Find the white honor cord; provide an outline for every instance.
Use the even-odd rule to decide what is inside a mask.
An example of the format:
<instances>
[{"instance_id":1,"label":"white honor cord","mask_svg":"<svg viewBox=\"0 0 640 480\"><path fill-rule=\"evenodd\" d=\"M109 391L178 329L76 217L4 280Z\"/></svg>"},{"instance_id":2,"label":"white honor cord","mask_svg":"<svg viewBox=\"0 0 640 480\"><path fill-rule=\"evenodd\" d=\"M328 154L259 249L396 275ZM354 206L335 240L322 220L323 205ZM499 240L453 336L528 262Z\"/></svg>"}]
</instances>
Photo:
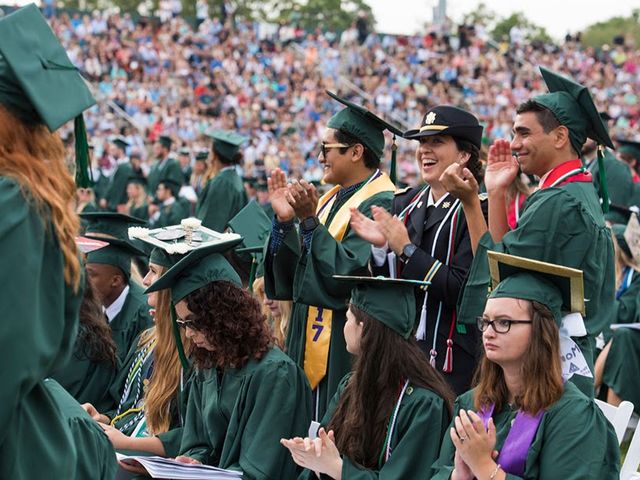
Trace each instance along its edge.
<instances>
[{"instance_id":1,"label":"white honor cord","mask_svg":"<svg viewBox=\"0 0 640 480\"><path fill-rule=\"evenodd\" d=\"M409 380L406 380L399 397L395 408L390 427L389 432L386 450L385 457L385 463L389 459L391 452L391 441L397 418L397 416L400 406L402 400L407 388L409 384Z\"/></svg>"}]
</instances>

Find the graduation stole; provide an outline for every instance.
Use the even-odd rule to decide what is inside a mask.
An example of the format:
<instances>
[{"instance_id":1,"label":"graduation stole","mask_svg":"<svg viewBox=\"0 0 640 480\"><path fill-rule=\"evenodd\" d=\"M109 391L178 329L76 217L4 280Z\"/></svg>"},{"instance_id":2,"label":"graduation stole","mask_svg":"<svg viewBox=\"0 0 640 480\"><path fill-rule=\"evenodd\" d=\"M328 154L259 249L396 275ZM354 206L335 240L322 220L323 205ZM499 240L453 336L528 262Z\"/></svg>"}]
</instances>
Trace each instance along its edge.
<instances>
[{"instance_id":1,"label":"graduation stole","mask_svg":"<svg viewBox=\"0 0 640 480\"><path fill-rule=\"evenodd\" d=\"M310 383L311 389L315 390L317 386L326 375L331 334L333 311L324 307L308 306L304 360L304 370ZM327 225L329 214L337 198L338 193L343 187L337 185L321 197L318 203L317 214L320 222L324 225L335 240L342 241L350 222L350 208L356 208L364 201L376 194L388 191L393 192L395 187L386 174L376 171L365 184L361 187L343 204Z\"/></svg>"},{"instance_id":2,"label":"graduation stole","mask_svg":"<svg viewBox=\"0 0 640 480\"><path fill-rule=\"evenodd\" d=\"M538 187L538 190L555 187L574 182L592 182L592 175L583 166L581 159L570 160L559 165L550 171Z\"/></svg>"}]
</instances>

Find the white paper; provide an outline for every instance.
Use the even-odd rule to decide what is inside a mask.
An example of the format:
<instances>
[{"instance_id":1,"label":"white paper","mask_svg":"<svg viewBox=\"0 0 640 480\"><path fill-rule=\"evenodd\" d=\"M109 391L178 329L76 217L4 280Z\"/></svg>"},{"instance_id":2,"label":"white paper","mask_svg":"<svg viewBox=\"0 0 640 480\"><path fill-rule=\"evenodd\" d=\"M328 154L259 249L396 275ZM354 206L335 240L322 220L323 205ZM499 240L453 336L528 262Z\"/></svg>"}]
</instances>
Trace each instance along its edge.
<instances>
[{"instance_id":1,"label":"white paper","mask_svg":"<svg viewBox=\"0 0 640 480\"><path fill-rule=\"evenodd\" d=\"M136 462L144 467L152 478L161 478L179 480L230 480L242 478L242 472L238 471L221 469L216 467L199 464L186 464L172 459L156 456L128 456L116 453L117 460L126 463Z\"/></svg>"},{"instance_id":2,"label":"white paper","mask_svg":"<svg viewBox=\"0 0 640 480\"><path fill-rule=\"evenodd\" d=\"M621 328L628 328L636 330L640 330L640 323L626 323L622 324L611 324L610 326L611 330L615 330Z\"/></svg>"}]
</instances>

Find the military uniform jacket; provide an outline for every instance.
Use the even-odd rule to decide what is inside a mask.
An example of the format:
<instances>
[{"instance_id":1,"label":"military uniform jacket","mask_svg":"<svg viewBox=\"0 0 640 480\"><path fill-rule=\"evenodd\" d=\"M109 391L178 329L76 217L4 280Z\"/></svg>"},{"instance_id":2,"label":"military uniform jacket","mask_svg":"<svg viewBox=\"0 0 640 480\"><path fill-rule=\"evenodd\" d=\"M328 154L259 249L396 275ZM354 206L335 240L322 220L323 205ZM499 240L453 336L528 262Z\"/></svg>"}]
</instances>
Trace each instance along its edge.
<instances>
[{"instance_id":1,"label":"military uniform jacket","mask_svg":"<svg viewBox=\"0 0 640 480\"><path fill-rule=\"evenodd\" d=\"M229 167L223 169L215 176L209 180L200 194L198 200L196 207L196 217L202 221L202 225L215 231L222 232L226 229L228 223L248 202L244 186L240 177L236 172L235 167Z\"/></svg>"},{"instance_id":2,"label":"military uniform jacket","mask_svg":"<svg viewBox=\"0 0 640 480\"><path fill-rule=\"evenodd\" d=\"M121 311L111 320L110 324L112 332L112 336L116 344L118 358L122 361L134 344L135 338L144 330L150 327L153 323L149 312L149 307L143 289L132 280L129 285L130 289L128 293Z\"/></svg>"},{"instance_id":3,"label":"military uniform jacket","mask_svg":"<svg viewBox=\"0 0 640 480\"><path fill-rule=\"evenodd\" d=\"M457 323L456 312L457 300L473 260L473 256L467 224L460 202L450 194L446 195L437 206L427 207L428 191L408 217L406 225L412 243L418 247L405 266L398 262L400 279L429 280L432 284L427 288L426 317L426 339L418 342L428 356L434 348L434 331L435 335L435 361L438 371L443 372L447 348L447 339L451 337L453 344L452 372L443 375L458 395L470 388L478 351L479 335L474 325L467 326ZM413 188L398 192L394 198L392 213L398 215L415 199L422 188ZM418 326L426 291L416 288L416 326ZM388 274L388 264L384 264L385 271L379 272L374 268L374 273ZM482 207L486 217L487 201L482 201Z\"/></svg>"}]
</instances>

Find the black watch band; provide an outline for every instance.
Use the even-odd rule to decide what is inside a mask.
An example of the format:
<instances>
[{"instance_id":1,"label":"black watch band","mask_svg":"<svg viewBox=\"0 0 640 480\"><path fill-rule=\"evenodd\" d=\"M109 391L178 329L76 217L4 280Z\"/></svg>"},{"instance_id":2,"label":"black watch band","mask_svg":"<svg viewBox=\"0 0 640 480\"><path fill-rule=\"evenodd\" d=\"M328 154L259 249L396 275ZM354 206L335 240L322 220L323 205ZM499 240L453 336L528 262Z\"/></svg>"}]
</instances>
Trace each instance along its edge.
<instances>
[{"instance_id":1,"label":"black watch band","mask_svg":"<svg viewBox=\"0 0 640 480\"><path fill-rule=\"evenodd\" d=\"M320 222L317 216L311 216L304 219L300 222L300 226L302 230L307 231L313 231L320 223Z\"/></svg>"},{"instance_id":2,"label":"black watch band","mask_svg":"<svg viewBox=\"0 0 640 480\"><path fill-rule=\"evenodd\" d=\"M411 243L409 243L403 248L402 252L399 257L400 261L401 261L405 264L407 263L417 248L417 246Z\"/></svg>"}]
</instances>

